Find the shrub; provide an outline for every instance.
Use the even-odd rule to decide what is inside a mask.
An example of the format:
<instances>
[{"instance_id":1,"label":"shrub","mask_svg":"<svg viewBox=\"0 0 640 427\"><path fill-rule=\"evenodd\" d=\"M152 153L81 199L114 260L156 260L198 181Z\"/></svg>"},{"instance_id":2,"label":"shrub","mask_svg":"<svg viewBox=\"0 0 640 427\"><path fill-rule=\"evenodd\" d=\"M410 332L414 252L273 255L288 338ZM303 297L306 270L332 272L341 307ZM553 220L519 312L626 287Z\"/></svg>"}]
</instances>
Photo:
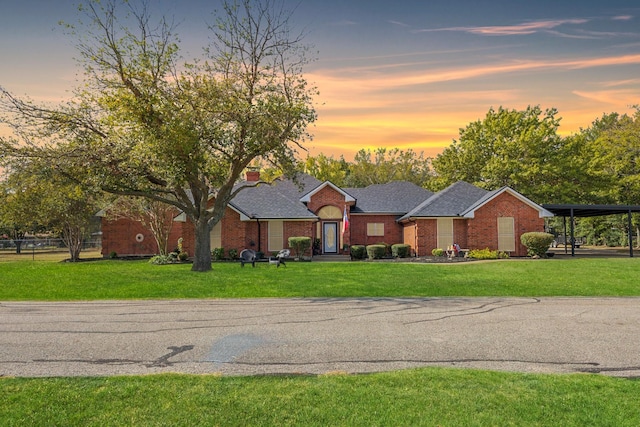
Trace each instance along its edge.
<instances>
[{"instance_id":1,"label":"shrub","mask_svg":"<svg viewBox=\"0 0 640 427\"><path fill-rule=\"evenodd\" d=\"M436 248L432 250L432 254L433 256L437 256L439 257L444 256L445 252L443 249L439 248Z\"/></svg>"},{"instance_id":2,"label":"shrub","mask_svg":"<svg viewBox=\"0 0 640 427\"><path fill-rule=\"evenodd\" d=\"M392 254L392 250L391 245L388 244L384 242L380 242L375 244L377 246L384 246L385 248L385 256L391 256Z\"/></svg>"},{"instance_id":3,"label":"shrub","mask_svg":"<svg viewBox=\"0 0 640 427\"><path fill-rule=\"evenodd\" d=\"M351 258L354 259L361 260L365 258L367 252L366 251L366 247L363 245L352 245L350 249Z\"/></svg>"},{"instance_id":4,"label":"shrub","mask_svg":"<svg viewBox=\"0 0 640 427\"><path fill-rule=\"evenodd\" d=\"M109 254L109 258L111 259L115 259L119 257L118 256L116 252L115 251L111 251Z\"/></svg>"},{"instance_id":5,"label":"shrub","mask_svg":"<svg viewBox=\"0 0 640 427\"><path fill-rule=\"evenodd\" d=\"M238 254L238 250L236 249L229 249L228 251L228 255L230 259L234 260L237 258Z\"/></svg>"},{"instance_id":6,"label":"shrub","mask_svg":"<svg viewBox=\"0 0 640 427\"><path fill-rule=\"evenodd\" d=\"M483 249L473 249L469 251L466 257L480 260L493 259L504 259L509 258L508 253L500 251L495 250L491 250L488 248Z\"/></svg>"},{"instance_id":7,"label":"shrub","mask_svg":"<svg viewBox=\"0 0 640 427\"><path fill-rule=\"evenodd\" d=\"M305 254L307 250L311 248L312 242L311 237L301 236L297 237L289 237L288 240L289 247L292 248L296 258L301 258Z\"/></svg>"},{"instance_id":8,"label":"shrub","mask_svg":"<svg viewBox=\"0 0 640 427\"><path fill-rule=\"evenodd\" d=\"M369 259L379 259L383 258L386 254L387 247L385 245L381 244L376 244L374 245L370 245L366 246L366 251Z\"/></svg>"},{"instance_id":9,"label":"shrub","mask_svg":"<svg viewBox=\"0 0 640 427\"><path fill-rule=\"evenodd\" d=\"M552 234L541 232L529 232L521 235L521 241L524 246L527 247L527 251L529 256L533 256L546 257L546 254L550 246L554 239L554 237Z\"/></svg>"},{"instance_id":10,"label":"shrub","mask_svg":"<svg viewBox=\"0 0 640 427\"><path fill-rule=\"evenodd\" d=\"M405 258L410 256L410 249L411 249L410 245L404 244L394 244L391 248L393 257L401 258Z\"/></svg>"},{"instance_id":11,"label":"shrub","mask_svg":"<svg viewBox=\"0 0 640 427\"><path fill-rule=\"evenodd\" d=\"M212 251L212 258L217 261L220 261L224 259L224 248L214 248Z\"/></svg>"},{"instance_id":12,"label":"shrub","mask_svg":"<svg viewBox=\"0 0 640 427\"><path fill-rule=\"evenodd\" d=\"M163 265L170 264L175 262L175 258L174 258L169 255L156 255L151 258L150 258L149 262L150 264L159 265Z\"/></svg>"},{"instance_id":13,"label":"shrub","mask_svg":"<svg viewBox=\"0 0 640 427\"><path fill-rule=\"evenodd\" d=\"M178 254L178 259L183 262L187 260L189 256L188 253L189 252L183 251Z\"/></svg>"}]
</instances>

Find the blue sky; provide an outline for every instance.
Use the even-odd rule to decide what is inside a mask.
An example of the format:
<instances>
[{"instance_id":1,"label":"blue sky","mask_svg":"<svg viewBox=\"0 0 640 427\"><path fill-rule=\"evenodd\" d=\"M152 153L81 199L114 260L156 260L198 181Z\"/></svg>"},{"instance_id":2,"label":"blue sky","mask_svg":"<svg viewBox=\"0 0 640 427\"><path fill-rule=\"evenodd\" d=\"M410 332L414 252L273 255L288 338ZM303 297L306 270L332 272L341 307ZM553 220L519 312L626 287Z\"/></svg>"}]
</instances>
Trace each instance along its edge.
<instances>
[{"instance_id":1,"label":"blue sky","mask_svg":"<svg viewBox=\"0 0 640 427\"><path fill-rule=\"evenodd\" d=\"M562 119L561 133L569 134L589 125L597 117L609 112L630 113L632 105L640 103L640 4L637 0L582 1L501 1L389 1L285 0L295 11L292 23L308 32L305 41L316 47L318 59L307 67L307 77L321 92L317 100L318 120L311 130L316 138L307 144L313 154L344 155L349 158L360 148L397 147L435 155L457 137L460 128L484 116L490 107L523 109L528 105L557 108ZM18 95L27 94L35 100L61 100L73 88L78 70L74 61L73 40L63 34L57 23L61 20L72 22L76 19L76 1L2 0L0 19L0 84ZM177 2L151 0L152 8L175 16L184 48L193 55L206 44L207 24L219 1L185 0Z\"/></svg>"}]
</instances>

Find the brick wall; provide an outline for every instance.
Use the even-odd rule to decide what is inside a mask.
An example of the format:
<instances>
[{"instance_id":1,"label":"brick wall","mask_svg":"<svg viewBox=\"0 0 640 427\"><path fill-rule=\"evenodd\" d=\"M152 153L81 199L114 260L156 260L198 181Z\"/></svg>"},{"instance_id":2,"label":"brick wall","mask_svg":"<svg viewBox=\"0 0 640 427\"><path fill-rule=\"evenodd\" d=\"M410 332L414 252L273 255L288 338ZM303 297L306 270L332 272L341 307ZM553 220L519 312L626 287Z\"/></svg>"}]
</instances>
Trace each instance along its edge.
<instances>
[{"instance_id":1,"label":"brick wall","mask_svg":"<svg viewBox=\"0 0 640 427\"><path fill-rule=\"evenodd\" d=\"M509 255L516 256L527 256L526 248L520 243L520 237L524 232L539 231L544 231L544 219L539 217L539 212L535 209L527 205L509 193L504 192L475 212L475 218L468 221L468 247L471 249L479 249L488 248L492 250L498 250L497 217L514 217L515 245L516 251Z\"/></svg>"},{"instance_id":2,"label":"brick wall","mask_svg":"<svg viewBox=\"0 0 640 427\"><path fill-rule=\"evenodd\" d=\"M283 247L291 249L288 244L288 237L300 237L304 236L312 238L312 245L313 245L315 222L311 221L285 221L283 226L284 230L284 238ZM312 256L312 246L308 250L303 256ZM291 255L294 255L293 251L291 251Z\"/></svg>"},{"instance_id":3,"label":"brick wall","mask_svg":"<svg viewBox=\"0 0 640 427\"><path fill-rule=\"evenodd\" d=\"M340 193L333 188L327 185L313 195L307 204L307 208L311 211L317 214L320 209L326 206L332 206L337 207L341 213L346 209L349 222L349 228L346 233L342 236L342 243L346 245L355 244L352 237L352 229L354 218L350 215L350 210L343 194ZM309 236L313 238L322 238L322 235L316 235L314 223L311 223ZM342 221L342 215L338 218L327 219L327 221L336 222Z\"/></svg>"},{"instance_id":4,"label":"brick wall","mask_svg":"<svg viewBox=\"0 0 640 427\"><path fill-rule=\"evenodd\" d=\"M384 242L390 245L404 242L403 226L396 222L397 215L352 215L350 225L350 241L355 245L366 245ZM367 223L384 223L384 236L367 236Z\"/></svg>"},{"instance_id":5,"label":"brick wall","mask_svg":"<svg viewBox=\"0 0 640 427\"><path fill-rule=\"evenodd\" d=\"M415 221L416 227L416 244L415 249L418 256L430 256L432 251L437 245L437 219L418 219Z\"/></svg>"},{"instance_id":6,"label":"brick wall","mask_svg":"<svg viewBox=\"0 0 640 427\"><path fill-rule=\"evenodd\" d=\"M104 257L109 256L114 251L118 256L139 255L154 255L158 253L157 244L152 233L148 229L144 228L140 222L124 218L116 220L110 220L103 217L101 221L102 239L102 247L101 252ZM171 233L169 237L168 248L169 252L177 246L177 240L182 234L182 229L183 223L174 222ZM140 234L143 238L138 238Z\"/></svg>"},{"instance_id":7,"label":"brick wall","mask_svg":"<svg viewBox=\"0 0 640 427\"><path fill-rule=\"evenodd\" d=\"M319 191L313 195L307 206L309 210L315 213L321 208L325 206L330 205L338 207L342 212L346 205L344 196L331 187L327 185Z\"/></svg>"}]
</instances>

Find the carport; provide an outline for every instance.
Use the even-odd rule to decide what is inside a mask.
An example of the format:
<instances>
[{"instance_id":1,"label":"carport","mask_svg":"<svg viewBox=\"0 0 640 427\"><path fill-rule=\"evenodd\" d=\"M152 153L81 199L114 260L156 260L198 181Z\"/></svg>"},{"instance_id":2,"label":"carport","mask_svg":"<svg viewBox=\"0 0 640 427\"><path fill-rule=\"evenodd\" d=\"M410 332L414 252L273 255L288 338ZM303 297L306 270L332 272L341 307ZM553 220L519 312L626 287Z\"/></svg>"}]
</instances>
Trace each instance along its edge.
<instances>
[{"instance_id":1,"label":"carport","mask_svg":"<svg viewBox=\"0 0 640 427\"><path fill-rule=\"evenodd\" d=\"M542 207L558 216L562 216L565 220L565 236L566 234L566 218L570 217L570 231L571 255L575 257L574 217L583 217L604 216L618 214L628 214L628 222L629 256L633 258L633 245L632 220L631 214L635 212L640 212L640 206L636 205L589 205L567 204L546 204Z\"/></svg>"}]
</instances>

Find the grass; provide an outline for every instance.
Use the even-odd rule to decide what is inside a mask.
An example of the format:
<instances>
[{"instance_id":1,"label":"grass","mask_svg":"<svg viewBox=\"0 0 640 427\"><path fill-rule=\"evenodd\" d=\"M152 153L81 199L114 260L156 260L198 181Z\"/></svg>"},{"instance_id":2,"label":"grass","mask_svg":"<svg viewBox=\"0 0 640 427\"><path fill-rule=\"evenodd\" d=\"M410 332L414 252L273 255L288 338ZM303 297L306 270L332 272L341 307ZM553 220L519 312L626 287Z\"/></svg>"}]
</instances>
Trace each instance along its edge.
<instances>
[{"instance_id":1,"label":"grass","mask_svg":"<svg viewBox=\"0 0 640 427\"><path fill-rule=\"evenodd\" d=\"M509 425L528 426L636 426L640 421L640 382L592 375L540 375L428 368L398 372L355 375L234 377L171 375L95 378L56 378L42 379L0 378L0 423L4 426L119 426L123 425L168 426L222 425L227 426L271 426L276 425L331 426L504 426Z\"/></svg>"},{"instance_id":2,"label":"grass","mask_svg":"<svg viewBox=\"0 0 640 427\"><path fill-rule=\"evenodd\" d=\"M179 375L53 378L0 378L0 426L119 426L266 425L469 426L517 425L522 426L634 426L640 424L640 381L596 375L542 375L434 368L361 375L281 376L235 377ZM153 266L144 261L102 261L73 263L11 260L0 263L0 300L64 300L279 297L509 296L640 296L640 284L631 278L640 277L640 260L625 258L599 259L511 260L494 262L475 262L451 265L380 263L288 263L286 269L263 265L241 269L236 263L216 263L212 272L192 273L189 265Z\"/></svg>"},{"instance_id":3,"label":"grass","mask_svg":"<svg viewBox=\"0 0 640 427\"><path fill-rule=\"evenodd\" d=\"M50 301L126 299L236 298L287 297L420 297L477 296L640 296L640 281L629 279L640 276L640 261L635 258L591 259L509 260L493 262L472 262L460 264L442 264L346 262L289 262L286 268L276 268L263 263L254 268L248 267L242 268L236 263L214 263L213 270L205 273L190 272L190 265L183 264L156 266L143 261L120 261L108 260L74 263L57 263L42 261L9 261L0 263L0 300L46 300Z\"/></svg>"}]
</instances>

